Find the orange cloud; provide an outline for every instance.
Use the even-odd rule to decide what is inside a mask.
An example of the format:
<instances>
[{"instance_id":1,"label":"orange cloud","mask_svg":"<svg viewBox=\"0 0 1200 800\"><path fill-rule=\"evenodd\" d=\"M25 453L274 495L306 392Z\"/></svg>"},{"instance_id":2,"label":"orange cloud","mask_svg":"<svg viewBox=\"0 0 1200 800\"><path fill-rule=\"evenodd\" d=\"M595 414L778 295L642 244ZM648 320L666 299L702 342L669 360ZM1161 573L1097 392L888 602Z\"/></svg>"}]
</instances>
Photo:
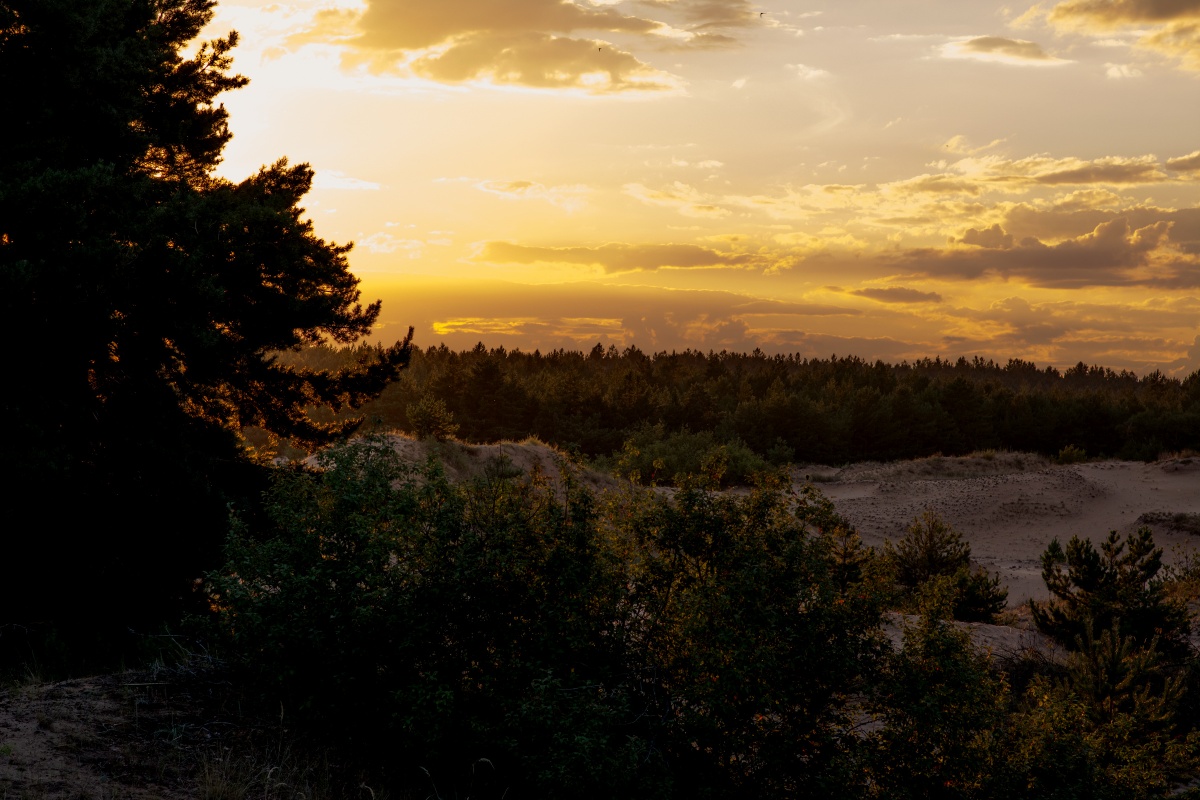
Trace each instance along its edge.
<instances>
[{"instance_id":1,"label":"orange cloud","mask_svg":"<svg viewBox=\"0 0 1200 800\"><path fill-rule=\"evenodd\" d=\"M453 83L477 81L551 89L572 88L595 93L676 90L680 81L666 73L652 68L628 52L608 42L576 34L584 32L658 35L670 29L656 20L624 14L612 7L553 0L444 0L434 3L423 0L369 0L364 11L328 10L317 12L309 29L289 37L290 47L313 42L331 42L346 48L348 64L365 63L377 72L405 72L440 82Z\"/></svg>"},{"instance_id":2,"label":"orange cloud","mask_svg":"<svg viewBox=\"0 0 1200 800\"><path fill-rule=\"evenodd\" d=\"M638 244L610 243L595 247L534 247L505 242L487 242L476 260L500 264L524 264L547 263L601 267L607 273L655 270L666 268L745 268L763 265L761 257L745 253L730 253L690 244Z\"/></svg>"},{"instance_id":3,"label":"orange cloud","mask_svg":"<svg viewBox=\"0 0 1200 800\"><path fill-rule=\"evenodd\" d=\"M941 303L943 299L938 292L926 292L904 287L869 287L850 291L850 294L885 303L900 303L904 304L923 303Z\"/></svg>"}]
</instances>

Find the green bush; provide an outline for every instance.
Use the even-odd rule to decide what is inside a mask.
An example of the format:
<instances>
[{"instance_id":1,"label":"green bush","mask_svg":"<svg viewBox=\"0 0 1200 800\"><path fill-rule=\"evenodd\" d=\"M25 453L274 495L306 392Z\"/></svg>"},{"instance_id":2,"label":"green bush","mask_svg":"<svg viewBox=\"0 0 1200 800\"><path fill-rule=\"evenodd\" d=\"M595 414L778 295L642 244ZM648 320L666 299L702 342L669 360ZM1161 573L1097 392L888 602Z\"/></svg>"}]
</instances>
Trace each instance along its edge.
<instances>
[{"instance_id":1,"label":"green bush","mask_svg":"<svg viewBox=\"0 0 1200 800\"><path fill-rule=\"evenodd\" d=\"M1191 622L1182 601L1168 596L1165 580L1159 577L1163 551L1155 546L1151 530L1143 527L1123 541L1116 531L1111 531L1098 552L1090 541L1074 535L1064 550L1055 538L1042 555L1042 576L1053 598L1045 602L1029 601L1033 618L1039 629L1055 638L1069 648L1074 648L1092 627L1106 631L1119 621L1121 635L1134 637L1143 645L1156 636L1164 652L1180 654L1186 651Z\"/></svg>"},{"instance_id":2,"label":"green bush","mask_svg":"<svg viewBox=\"0 0 1200 800\"><path fill-rule=\"evenodd\" d=\"M865 777L854 765L858 746L854 712L846 696L861 689L884 649L879 627L883 598L876 585L856 574L853 542L843 542L851 556L839 558L835 531L848 529L814 490L797 499L781 476L767 476L746 496L711 492L704 482L686 480L674 496L654 495L614 515L633 552L632 599L639 612L632 621L645 707L662 721L661 747L672 766L679 797L844 796Z\"/></svg>"},{"instance_id":3,"label":"green bush","mask_svg":"<svg viewBox=\"0 0 1200 800\"><path fill-rule=\"evenodd\" d=\"M1065 465L1079 463L1086 461L1087 457L1086 451L1081 448L1074 445L1067 445L1060 449L1055 458L1056 463Z\"/></svg>"},{"instance_id":4,"label":"green bush","mask_svg":"<svg viewBox=\"0 0 1200 800\"><path fill-rule=\"evenodd\" d=\"M915 517L898 543L885 542L885 556L892 566L895 579L901 588L902 602L910 608L920 595L923 585L939 578L953 597L951 614L957 620L991 622L1007 603L1007 589L1000 586L1000 578L970 564L970 547L954 529L932 511L926 511L919 517Z\"/></svg>"},{"instance_id":5,"label":"green bush","mask_svg":"<svg viewBox=\"0 0 1200 800\"><path fill-rule=\"evenodd\" d=\"M405 467L383 442L367 442L336 448L322 457L322 472L280 471L266 506L270 523L266 531L240 525L229 539L227 567L210 584L232 645L267 696L282 703L290 717L309 721L377 763L397 763L396 782L411 788L427 769L442 795L487 793L480 781L527 796L566 796L581 785L604 787L592 796L628 797L658 774L659 760L642 734L628 684L619 609L625 586L620 566L597 531L592 499L569 480L559 490L544 482L517 482L498 473L462 489L449 484L435 463L418 472ZM474 769L484 758L495 769Z\"/></svg>"},{"instance_id":6,"label":"green bush","mask_svg":"<svg viewBox=\"0 0 1200 800\"><path fill-rule=\"evenodd\" d=\"M711 431L692 433L686 430L667 434L663 426L659 425L645 426L627 440L616 458L615 471L620 475L651 485L662 483L677 484L688 477L703 476L723 487L749 484L755 474L771 468L770 464L739 440L721 442Z\"/></svg>"}]
</instances>

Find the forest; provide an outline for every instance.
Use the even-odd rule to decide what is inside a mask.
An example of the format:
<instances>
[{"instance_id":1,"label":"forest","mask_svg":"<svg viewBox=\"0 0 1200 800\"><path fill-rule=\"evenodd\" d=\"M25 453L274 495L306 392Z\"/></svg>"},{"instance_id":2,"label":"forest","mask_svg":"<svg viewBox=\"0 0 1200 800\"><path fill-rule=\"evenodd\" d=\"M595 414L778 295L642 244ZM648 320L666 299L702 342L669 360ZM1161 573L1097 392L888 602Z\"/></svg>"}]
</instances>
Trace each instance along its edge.
<instances>
[{"instance_id":1,"label":"forest","mask_svg":"<svg viewBox=\"0 0 1200 800\"><path fill-rule=\"evenodd\" d=\"M643 353L637 347L525 353L480 345L468 352L454 352L443 346L414 349L409 369L359 412L368 424L424 436L452 435L473 443L534 437L612 470L622 459L644 476L670 482L677 472L695 471L706 456L720 449L728 461L728 479L745 481L756 468L791 463L839 464L964 454L988 449L1038 453L1060 459L1102 457L1147 461L1200 444L1200 371L1179 380L1156 371L1142 376L1081 364L1064 371L1014 359L1002 366L984 358L928 359L893 365L846 356L823 359L721 352ZM281 362L309 368L335 369L372 355L380 346L345 347L316 346L280 355ZM267 439L251 432L250 441L265 447Z\"/></svg>"},{"instance_id":2,"label":"forest","mask_svg":"<svg viewBox=\"0 0 1200 800\"><path fill-rule=\"evenodd\" d=\"M932 513L918 515L881 548L870 548L814 484L793 481L786 465L898 459L1000 448L1044 453L1064 462L1103 457L1147 459L1200 444L1200 379L964 359L903 364L726 353L644 354L636 348L526 354L482 345L467 353L412 344L366 345L381 306L362 297L344 245L321 240L299 204L314 182L313 167L281 159L234 183L216 172L231 133L219 96L247 82L230 71L237 33L194 45L213 14L213 0L0 0L0 75L6 88L6 150L0 162L0 328L11 347L0 401L4 556L0 568L0 791L7 797L67 797L64 768L106 770L97 788L68 795L240 798L1144 798L1200 795L1200 661L1191 639L1200 575L1195 558L1167 567L1149 529L1047 542L1041 561L1045 597L1015 610L998 578L975 563L963 534ZM561 453L555 474L521 472L499 457L479 476L454 482L441 461L405 462L384 434L395 429L435 442L540 438ZM1002 660L971 643L972 626L1010 621L1020 611L1053 646ZM88 687L101 686L109 716L81 734ZM26 750L55 740L53 776L33 774ZM588 469L617 475L607 490L587 488ZM140 774L129 765L144 750L165 755ZM70 706L58 717L44 711L55 696Z\"/></svg>"}]
</instances>

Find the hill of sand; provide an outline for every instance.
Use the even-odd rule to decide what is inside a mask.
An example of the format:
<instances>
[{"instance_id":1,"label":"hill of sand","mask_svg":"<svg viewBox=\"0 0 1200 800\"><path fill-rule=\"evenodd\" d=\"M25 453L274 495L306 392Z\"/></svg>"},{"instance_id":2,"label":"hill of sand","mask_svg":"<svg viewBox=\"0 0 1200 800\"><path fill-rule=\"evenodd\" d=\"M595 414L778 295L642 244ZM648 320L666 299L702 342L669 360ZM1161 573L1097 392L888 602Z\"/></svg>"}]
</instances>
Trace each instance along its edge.
<instances>
[{"instance_id":1,"label":"hill of sand","mask_svg":"<svg viewBox=\"0 0 1200 800\"><path fill-rule=\"evenodd\" d=\"M1064 544L1075 534L1099 544L1113 529L1126 535L1145 525L1151 528L1168 564L1200 550L1200 458L1174 458L1153 463L1108 461L1055 466L1039 456L1002 453L958 458L932 458L887 464L856 464L841 470L813 465L795 468L797 483L810 480L834 502L839 512L856 526L865 543L879 547L885 539L899 540L909 522L928 508L938 514L970 542L973 559L1008 584L1010 605L1048 597L1041 575L1040 555L1054 537Z\"/></svg>"}]
</instances>

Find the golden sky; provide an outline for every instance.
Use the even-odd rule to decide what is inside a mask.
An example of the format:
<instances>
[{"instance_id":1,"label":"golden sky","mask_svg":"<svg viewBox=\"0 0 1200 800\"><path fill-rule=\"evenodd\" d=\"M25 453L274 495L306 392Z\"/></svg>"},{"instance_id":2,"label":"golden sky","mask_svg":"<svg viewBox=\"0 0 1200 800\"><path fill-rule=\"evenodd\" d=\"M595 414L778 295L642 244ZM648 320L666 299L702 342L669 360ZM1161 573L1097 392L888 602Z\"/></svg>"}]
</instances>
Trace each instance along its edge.
<instances>
[{"instance_id":1,"label":"golden sky","mask_svg":"<svg viewBox=\"0 0 1200 800\"><path fill-rule=\"evenodd\" d=\"M646 350L727 349L898 359L968 355L1070 366L1078 361L1182 375L1200 367L1200 0L1070 0L1029 5L976 0L847 0L820 2L717 0L223 0L209 33L241 32L235 67L252 82L224 99L234 132L222 173L237 180L281 156L312 164L318 175L305 205L323 239L357 243L350 260L368 299L384 298L378 338L389 342L414 324L418 345L588 349L597 342Z\"/></svg>"}]
</instances>

